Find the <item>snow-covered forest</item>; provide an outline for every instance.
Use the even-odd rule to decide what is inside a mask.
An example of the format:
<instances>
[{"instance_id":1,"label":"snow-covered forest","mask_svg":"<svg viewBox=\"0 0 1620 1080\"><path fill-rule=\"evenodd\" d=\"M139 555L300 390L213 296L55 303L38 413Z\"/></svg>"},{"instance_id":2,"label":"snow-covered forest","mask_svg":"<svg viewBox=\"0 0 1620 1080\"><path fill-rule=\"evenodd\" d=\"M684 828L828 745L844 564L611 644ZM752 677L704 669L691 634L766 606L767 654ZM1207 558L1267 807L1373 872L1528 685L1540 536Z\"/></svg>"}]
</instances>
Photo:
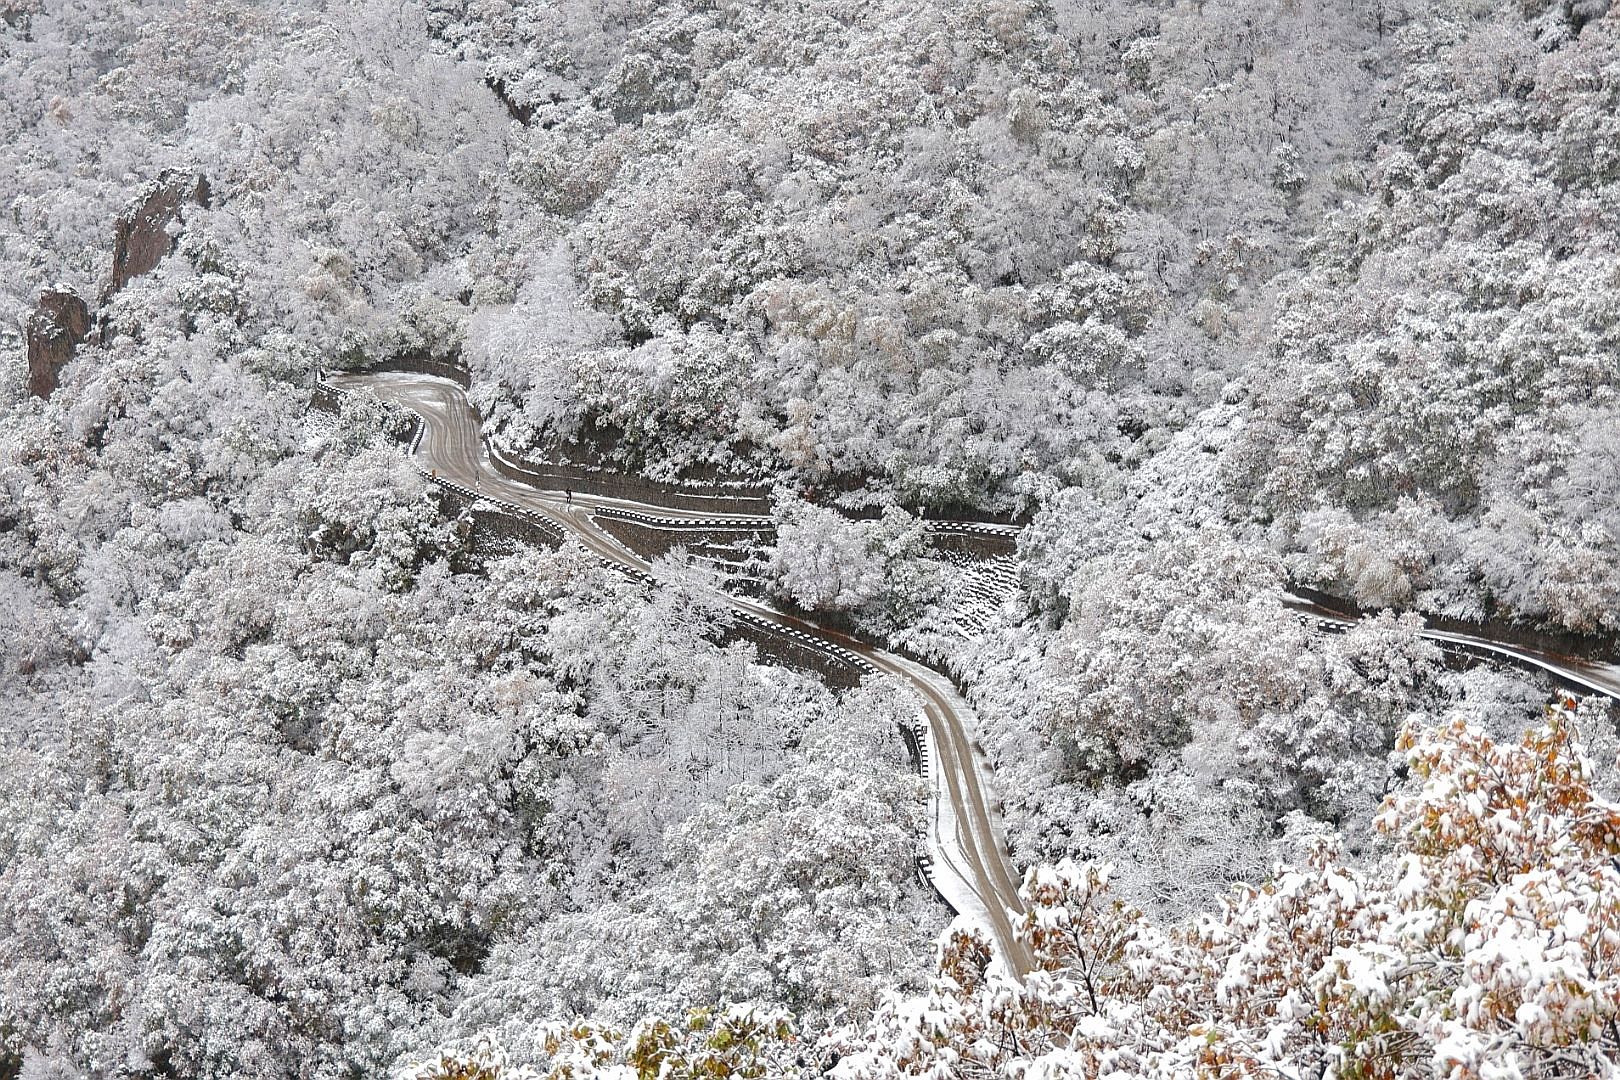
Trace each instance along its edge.
<instances>
[{"instance_id":1,"label":"snow-covered forest","mask_svg":"<svg viewBox=\"0 0 1620 1080\"><path fill-rule=\"evenodd\" d=\"M1620 744L1612 702L1434 630L1553 653L1620 687L1620 12L1575 0L0 0L0 1080L211 1078L1184 1077L1620 1076ZM769 513L693 524L626 576L572 530L558 547L491 530L492 502L458 503L409 415L324 378L401 366L456 374L495 454L678 493L749 492ZM940 884L938 808L951 782L940 694L953 695L991 797L982 811L1020 883L1001 937ZM739 622L746 603L881 659L855 687L819 675ZM556 521L585 521L592 493L567 487Z\"/></svg>"}]
</instances>

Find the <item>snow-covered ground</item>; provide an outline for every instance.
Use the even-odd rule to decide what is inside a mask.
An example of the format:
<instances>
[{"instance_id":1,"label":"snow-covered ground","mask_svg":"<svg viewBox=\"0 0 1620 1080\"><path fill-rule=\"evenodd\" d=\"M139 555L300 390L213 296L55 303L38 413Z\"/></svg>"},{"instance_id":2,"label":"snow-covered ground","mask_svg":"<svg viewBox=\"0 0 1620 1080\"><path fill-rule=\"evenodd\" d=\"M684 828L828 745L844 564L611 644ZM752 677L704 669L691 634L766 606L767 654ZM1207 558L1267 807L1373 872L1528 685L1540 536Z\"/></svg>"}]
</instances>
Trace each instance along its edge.
<instances>
[{"instance_id":1,"label":"snow-covered ground","mask_svg":"<svg viewBox=\"0 0 1620 1080\"><path fill-rule=\"evenodd\" d=\"M946 552L941 557L943 584L940 597L912 624L891 635L891 644L934 661L941 661L962 644L979 640L1002 618L1017 619L1021 613L1018 558L1013 555L978 558L959 552Z\"/></svg>"},{"instance_id":2,"label":"snow-covered ground","mask_svg":"<svg viewBox=\"0 0 1620 1080\"><path fill-rule=\"evenodd\" d=\"M1018 557L1010 555L976 559L962 552L950 552L944 557L950 569L945 597L937 607L937 617L942 626L951 628L965 638L973 639L982 635L999 612L1019 592Z\"/></svg>"}]
</instances>

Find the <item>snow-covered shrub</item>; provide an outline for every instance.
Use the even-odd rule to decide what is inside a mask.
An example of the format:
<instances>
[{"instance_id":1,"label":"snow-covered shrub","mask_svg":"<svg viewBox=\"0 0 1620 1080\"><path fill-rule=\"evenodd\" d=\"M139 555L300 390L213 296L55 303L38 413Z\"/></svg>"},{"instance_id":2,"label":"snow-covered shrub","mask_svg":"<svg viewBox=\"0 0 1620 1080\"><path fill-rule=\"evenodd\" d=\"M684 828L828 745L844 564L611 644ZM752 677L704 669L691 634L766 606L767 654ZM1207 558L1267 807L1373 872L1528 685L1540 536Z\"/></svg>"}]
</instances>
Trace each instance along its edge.
<instances>
[{"instance_id":1,"label":"snow-covered shrub","mask_svg":"<svg viewBox=\"0 0 1620 1080\"><path fill-rule=\"evenodd\" d=\"M957 932L945 944L938 979L924 998L893 1000L869 1026L836 1039L842 1058L833 1074L847 1080L921 1076L1103 1075L1137 1077L1290 1075L1324 1067L1331 1076L1541 1077L1614 1074L1620 1064L1620 806L1595 794L1570 705L1559 705L1517 745L1500 745L1465 725L1409 730L1402 738L1415 786L1389 799L1377 823L1393 848L1385 865L1365 871L1343 865L1331 843L1320 843L1305 865L1279 868L1269 883L1237 890L1218 907L1177 926L1160 927L1110 896L1108 867L1067 863L1030 870L1020 891L1028 909L1019 931L1035 956L1035 971L1018 983L987 963L989 945L977 934Z\"/></svg>"}]
</instances>

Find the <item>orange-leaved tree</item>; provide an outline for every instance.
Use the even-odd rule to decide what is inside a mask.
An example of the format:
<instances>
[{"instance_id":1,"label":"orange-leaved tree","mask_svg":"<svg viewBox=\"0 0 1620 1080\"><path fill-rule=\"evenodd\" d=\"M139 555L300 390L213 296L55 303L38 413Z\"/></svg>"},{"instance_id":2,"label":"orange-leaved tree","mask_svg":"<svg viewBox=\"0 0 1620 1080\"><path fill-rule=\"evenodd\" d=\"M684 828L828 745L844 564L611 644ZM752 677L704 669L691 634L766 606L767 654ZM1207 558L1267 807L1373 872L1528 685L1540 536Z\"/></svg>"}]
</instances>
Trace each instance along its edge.
<instances>
[{"instance_id":1,"label":"orange-leaved tree","mask_svg":"<svg viewBox=\"0 0 1620 1080\"><path fill-rule=\"evenodd\" d=\"M1499 744L1465 723L1405 730L1400 740L1412 773L1411 789L1388 799L1376 824L1389 841L1389 853L1371 869L1346 866L1333 843L1320 842L1302 867L1279 867L1270 883L1237 889L1215 910L1163 929L1109 894L1109 867L1068 862L1029 870L1021 890L1027 909L1018 926L1035 968L1017 979L1000 964L982 933L955 929L942 944L939 971L924 995L888 999L868 1024L823 1039L818 1055L842 1080L1110 1077L1441 1077L1458 1080L1620 1075L1620 806L1599 795L1576 733L1574 702L1560 702L1518 744ZM513 1070L494 1053L447 1055L409 1074L414 1080L521 1080L525 1077L637 1080L799 1076L815 1066L783 1014L734 1008L725 1012L695 1011L685 1024L646 1019L628 1036L588 1024L552 1028L548 1071Z\"/></svg>"},{"instance_id":2,"label":"orange-leaved tree","mask_svg":"<svg viewBox=\"0 0 1620 1080\"><path fill-rule=\"evenodd\" d=\"M1025 877L1023 933L1037 965L1021 982L994 964L984 938L958 931L944 947L940 972L925 998L890 1001L864 1030L837 1037L838 1074L850 1080L881 1080L897 1076L1282 1076L1498 1078L1617 1074L1620 1052L1620 807L1599 796L1575 732L1573 703L1563 702L1516 745L1502 745L1462 723L1402 734L1416 788L1388 800L1377 824L1392 848L1384 862L1365 871L1344 866L1332 844L1321 844L1301 868L1282 867L1265 886L1239 888L1215 911L1163 930L1108 895L1108 869L1067 863L1031 870Z\"/></svg>"}]
</instances>

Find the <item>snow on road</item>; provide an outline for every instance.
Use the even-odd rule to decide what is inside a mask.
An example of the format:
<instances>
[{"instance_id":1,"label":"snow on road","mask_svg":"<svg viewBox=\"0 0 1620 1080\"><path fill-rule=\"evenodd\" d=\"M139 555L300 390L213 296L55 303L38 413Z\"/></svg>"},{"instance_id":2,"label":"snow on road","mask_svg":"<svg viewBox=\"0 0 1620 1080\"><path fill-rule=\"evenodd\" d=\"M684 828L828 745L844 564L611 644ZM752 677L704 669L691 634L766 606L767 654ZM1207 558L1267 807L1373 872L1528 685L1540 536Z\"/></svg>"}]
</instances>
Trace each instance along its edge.
<instances>
[{"instance_id":1,"label":"snow on road","mask_svg":"<svg viewBox=\"0 0 1620 1080\"><path fill-rule=\"evenodd\" d=\"M755 601L725 595L731 607L778 624L810 630L832 649L852 650L876 668L909 683L919 695L926 734L926 777L930 790L928 847L931 879L962 922L986 930L997 947L997 959L1017 975L1030 968L1028 953L1014 933L1013 919L1021 908L999 817L985 778L988 770L974 744L972 711L946 676L913 661L825 632ZM600 556L640 574L646 564L597 526L590 510L532 485L520 483L494 470L477 422L460 386L448 380L421 374L392 372L334 377L332 383L342 389L366 389L421 416L428 430L417 452L442 478L474 485L551 518ZM693 518L708 516L618 499L592 497L588 502L659 515Z\"/></svg>"}]
</instances>

